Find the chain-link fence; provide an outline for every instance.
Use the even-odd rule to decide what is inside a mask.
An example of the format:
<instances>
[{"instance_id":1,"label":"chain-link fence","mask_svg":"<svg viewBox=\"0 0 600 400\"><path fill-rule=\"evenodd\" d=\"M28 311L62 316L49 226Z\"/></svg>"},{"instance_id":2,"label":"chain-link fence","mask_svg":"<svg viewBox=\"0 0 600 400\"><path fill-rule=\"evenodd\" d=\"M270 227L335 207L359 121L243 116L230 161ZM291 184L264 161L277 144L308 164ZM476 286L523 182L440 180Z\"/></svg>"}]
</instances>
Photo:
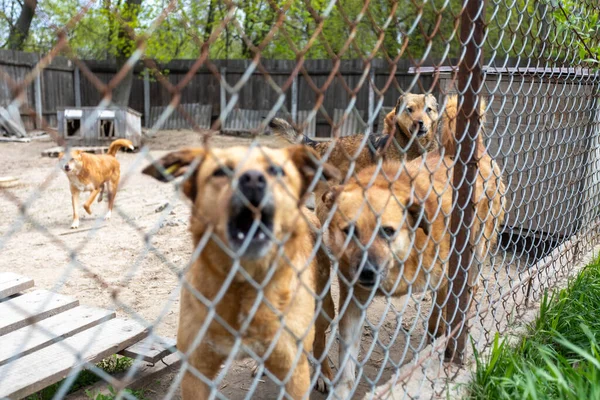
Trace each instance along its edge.
<instances>
[{"instance_id":1,"label":"chain-link fence","mask_svg":"<svg viewBox=\"0 0 600 400\"><path fill-rule=\"evenodd\" d=\"M379 398L454 397L466 393L457 376L471 365L473 350L482 351L521 320L546 291L577 272L579 263L598 245L599 160L598 77L600 7L593 2L555 1L358 1L304 2L249 1L78 3L67 12L25 0L43 26L36 34L50 43L42 55L4 51L0 59L1 119L6 134L35 129L44 131L62 148L59 160L38 157L46 141L0 144L2 175L14 175L18 186L0 185L1 270L33 277L39 288L81 299L82 304L112 309L143 327L131 343L146 335L159 345L165 337L176 337L178 370L144 397L227 398ZM0 353L0 395L18 399L60 380L54 399L68 395L81 369L88 369L117 388L117 397L134 398L134 392L123 390L144 363L135 363L123 376L113 377L93 363L122 349L123 341L94 352L114 334L109 328L61 333L46 320L61 311L48 311L57 298L46 293L38 302L19 301L24 295L0 300L6 320L0 323L0 337L11 351ZM100 159L71 150L82 145L103 146L118 138L131 139L138 152L119 155L121 178L110 155ZM97 22L108 38L82 45L78 29L92 29ZM100 217L90 210L96 198L108 198L109 213ZM93 217L79 217L79 193L92 192L84 207ZM52 368L35 358L45 347L56 362ZM168 52L191 55L189 61L159 59ZM48 373L33 378L25 372L48 367Z\"/></svg>"}]
</instances>

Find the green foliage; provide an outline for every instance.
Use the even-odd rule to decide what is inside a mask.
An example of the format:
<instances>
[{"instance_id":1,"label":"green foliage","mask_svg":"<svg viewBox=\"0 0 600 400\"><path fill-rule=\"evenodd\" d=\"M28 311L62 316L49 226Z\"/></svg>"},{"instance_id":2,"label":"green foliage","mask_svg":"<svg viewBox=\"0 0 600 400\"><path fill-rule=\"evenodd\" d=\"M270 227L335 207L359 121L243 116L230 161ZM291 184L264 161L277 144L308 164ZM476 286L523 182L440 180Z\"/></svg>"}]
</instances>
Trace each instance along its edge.
<instances>
[{"instance_id":1,"label":"green foliage","mask_svg":"<svg viewBox=\"0 0 600 400\"><path fill-rule=\"evenodd\" d=\"M476 352L477 364L473 379L469 387L469 399L600 399L600 319L596 316L600 305L600 262L596 262L585 269L567 288L550 297L544 296L540 309L540 313L535 323L530 326L527 334L514 345L510 346L496 336L489 356L485 360Z\"/></svg>"},{"instance_id":2,"label":"green foliage","mask_svg":"<svg viewBox=\"0 0 600 400\"><path fill-rule=\"evenodd\" d=\"M131 366L133 362L131 358L114 355L99 362L96 366L109 374L114 374L127 371ZM68 393L72 393L80 389L91 385L99 381L100 379L95 373L87 370L83 370L79 374L69 389ZM46 388L27 398L29 400L51 400L58 391L63 382L62 380Z\"/></svg>"},{"instance_id":3,"label":"green foliage","mask_svg":"<svg viewBox=\"0 0 600 400\"><path fill-rule=\"evenodd\" d=\"M118 393L113 387L109 385L108 389L110 394L104 394L97 392L93 392L89 390L85 391L87 397L92 400L113 400L117 398ZM131 395L139 400L145 400L145 394L144 390L138 390L124 389L123 392Z\"/></svg>"},{"instance_id":4,"label":"green foliage","mask_svg":"<svg viewBox=\"0 0 600 400\"><path fill-rule=\"evenodd\" d=\"M246 0L242 2L226 2L218 0L180 0L174 8L165 10L171 3L167 0L145 0L138 6L139 0L105 0L93 3L76 24L68 25L69 21L77 16L85 3L80 0L39 0L38 10L26 46L29 51L47 52L57 41L57 28L68 26L67 33L70 47L78 57L90 59L112 59L130 55L135 44L126 33L128 29L145 38L145 55L163 65L173 59L198 58L204 47L211 58L254 58L253 48L260 47L263 58L295 59L298 51L307 59L331 58L335 55L346 59L371 57L392 59L457 58L461 56L460 20L464 0L417 0L409 2L394 0L371 0L366 7L364 0L341 0L333 3L328 0L296 1L280 0ZM485 58L521 57L545 60L551 63L582 61L597 63L600 50L598 43L598 11L589 0L490 0L486 2L485 16L487 31L483 48ZM10 5L18 0L8 0L0 11L0 18L14 20L17 14Z\"/></svg>"}]
</instances>

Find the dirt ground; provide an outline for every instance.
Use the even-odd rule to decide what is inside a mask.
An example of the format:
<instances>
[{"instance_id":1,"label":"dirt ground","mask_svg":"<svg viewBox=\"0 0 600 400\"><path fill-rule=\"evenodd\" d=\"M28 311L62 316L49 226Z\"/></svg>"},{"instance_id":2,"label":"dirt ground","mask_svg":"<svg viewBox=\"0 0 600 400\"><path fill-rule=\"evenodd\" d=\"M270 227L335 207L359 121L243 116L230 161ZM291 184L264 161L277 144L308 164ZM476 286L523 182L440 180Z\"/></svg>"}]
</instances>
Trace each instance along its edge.
<instances>
[{"instance_id":1,"label":"dirt ground","mask_svg":"<svg viewBox=\"0 0 600 400\"><path fill-rule=\"evenodd\" d=\"M178 273L191 257L192 245L187 229L189 213L187 204L175 193L172 185L160 184L139 172L150 160L141 153L118 153L121 162L122 182L112 220L105 224L102 218L106 210L106 203L93 205L93 216L87 216L82 209L80 231L70 231L71 203L67 179L57 167L57 159L41 157L41 151L55 145L49 141L35 141L30 143L0 143L0 176L15 176L21 180L17 187L0 192L0 271L12 271L34 278L36 288L48 289L78 298L82 304L116 309L119 317L132 317L153 323L157 334L175 338L179 304L177 289ZM364 366L357 397L388 381L402 360L409 361L414 349L422 348L424 339L423 320L414 318L418 314L415 299L403 298L389 302L377 298L369 309L368 318L375 328L365 329L361 354L369 353L375 336L375 344ZM250 360L236 363L221 385L221 393L228 398L277 398L279 389L271 382L260 382L255 393L247 391L253 382L250 372ZM156 138L146 140L152 157L161 156L165 151L201 143L201 135L188 131L162 131ZM175 376L168 375L160 379L159 387L153 387L147 398L163 398ZM213 145L220 146L249 143L249 139L221 136L214 136ZM276 137L262 137L261 142L277 146L283 144ZM330 354L333 365L337 364L337 350L335 345ZM427 299L420 312L428 312L431 301ZM315 392L310 398L320 399L325 397ZM149 247L145 241L145 234L151 234ZM171 205L165 209L157 211L167 201ZM98 230L84 230L95 226L105 226ZM20 211L21 204L25 204L24 215ZM405 330L412 326L412 336ZM337 282L333 293L337 298Z\"/></svg>"}]
</instances>

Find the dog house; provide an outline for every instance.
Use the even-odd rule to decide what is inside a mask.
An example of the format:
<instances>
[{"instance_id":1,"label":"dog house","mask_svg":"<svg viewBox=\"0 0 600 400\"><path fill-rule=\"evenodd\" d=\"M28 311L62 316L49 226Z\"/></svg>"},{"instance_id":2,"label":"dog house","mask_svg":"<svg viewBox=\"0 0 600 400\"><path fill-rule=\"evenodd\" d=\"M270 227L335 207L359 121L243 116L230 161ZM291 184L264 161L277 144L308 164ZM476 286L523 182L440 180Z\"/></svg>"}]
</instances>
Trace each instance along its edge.
<instances>
[{"instance_id":1,"label":"dog house","mask_svg":"<svg viewBox=\"0 0 600 400\"><path fill-rule=\"evenodd\" d=\"M100 109L95 107L70 107L57 111L58 130L61 136L74 146L102 146L107 145L116 139L121 138L130 140L135 147L140 147L142 138L141 129L141 114L136 111L129 108L121 108L113 107L104 109Z\"/></svg>"}]
</instances>

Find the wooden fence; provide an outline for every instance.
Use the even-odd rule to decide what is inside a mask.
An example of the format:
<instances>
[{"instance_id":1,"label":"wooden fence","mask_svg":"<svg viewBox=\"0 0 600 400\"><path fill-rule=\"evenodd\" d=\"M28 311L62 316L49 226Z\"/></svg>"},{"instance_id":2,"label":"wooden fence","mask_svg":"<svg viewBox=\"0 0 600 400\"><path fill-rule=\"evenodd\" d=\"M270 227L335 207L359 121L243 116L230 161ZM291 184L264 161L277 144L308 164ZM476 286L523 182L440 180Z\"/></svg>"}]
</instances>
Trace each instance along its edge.
<instances>
[{"instance_id":1,"label":"wooden fence","mask_svg":"<svg viewBox=\"0 0 600 400\"><path fill-rule=\"evenodd\" d=\"M321 100L321 106L316 119L316 136L325 137L330 135L331 125L329 121L334 119L334 110L346 108L351 101L355 102L356 109L374 121L372 129L377 129L378 117L374 112L381 98L384 106L394 106L401 89L419 93L429 90L435 80L431 73L420 77L409 71L411 64L407 61L399 62L391 78L389 64L384 60L374 60L370 72L365 72L365 66L362 60L345 60L340 62L339 70L334 79L327 82L335 64L330 60L307 60L296 78L288 82L297 62L292 60L261 60L261 68L256 68L245 84L241 87L235 108L254 110L270 110L277 102L281 94L272 84L283 87L287 84L282 110L293 116L298 116L303 111L310 110ZM62 107L75 106L95 106L101 101L102 94L70 60L62 57L55 57L38 78L33 80L24 92L24 103L43 116L52 125L56 125L56 111ZM182 90L180 104L199 104L212 106L212 121L218 117L223 106L231 100L231 95L208 68L202 66ZM129 107L143 114L144 122L149 119L150 107L165 106L173 99L171 93L158 81L146 76L141 62L136 68L136 75L130 96ZM5 76L18 83L31 72L41 58L37 54L0 50L0 107L7 104L14 98L10 82ZM252 66L250 60L211 60L212 65L219 71L229 86L234 86ZM192 67L194 60L176 60L160 67L169 82L176 85L183 80ZM85 61L87 67L103 82L108 83L115 75L116 65L108 61ZM24 106L22 113L25 124L30 128L38 125ZM268 71L271 82L266 78L262 71ZM375 84L375 88L368 84L370 78ZM362 87L357 89L358 84L364 80Z\"/></svg>"}]
</instances>

